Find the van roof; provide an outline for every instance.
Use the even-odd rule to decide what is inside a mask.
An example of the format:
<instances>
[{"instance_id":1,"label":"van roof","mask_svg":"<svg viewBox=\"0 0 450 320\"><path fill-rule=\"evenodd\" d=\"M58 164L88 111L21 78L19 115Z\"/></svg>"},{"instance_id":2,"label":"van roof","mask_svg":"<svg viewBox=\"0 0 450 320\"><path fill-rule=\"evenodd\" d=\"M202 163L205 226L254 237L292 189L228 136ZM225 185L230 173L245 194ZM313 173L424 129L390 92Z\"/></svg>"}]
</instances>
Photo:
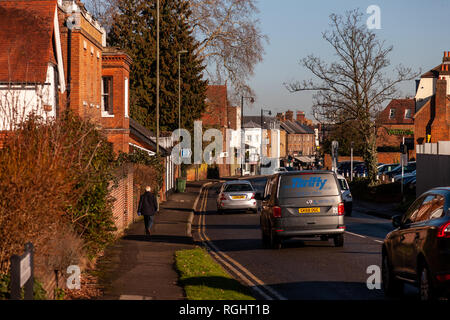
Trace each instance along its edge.
<instances>
[{"instance_id":1,"label":"van roof","mask_svg":"<svg viewBox=\"0 0 450 320\"><path fill-rule=\"evenodd\" d=\"M306 174L336 174L332 171L328 170L300 170L298 171L294 171L280 172L276 174L279 174L281 176L289 175Z\"/></svg>"}]
</instances>

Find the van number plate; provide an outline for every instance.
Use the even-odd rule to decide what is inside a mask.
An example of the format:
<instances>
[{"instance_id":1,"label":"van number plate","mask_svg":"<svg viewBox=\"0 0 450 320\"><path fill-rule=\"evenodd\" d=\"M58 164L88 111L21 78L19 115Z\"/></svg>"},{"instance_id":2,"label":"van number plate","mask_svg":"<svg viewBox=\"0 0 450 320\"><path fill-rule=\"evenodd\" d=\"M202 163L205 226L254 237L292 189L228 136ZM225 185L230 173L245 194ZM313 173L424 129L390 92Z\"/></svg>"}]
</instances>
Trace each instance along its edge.
<instances>
[{"instance_id":1,"label":"van number plate","mask_svg":"<svg viewBox=\"0 0 450 320\"><path fill-rule=\"evenodd\" d=\"M299 208L299 213L320 213L320 208L316 207L312 207L314 208Z\"/></svg>"}]
</instances>

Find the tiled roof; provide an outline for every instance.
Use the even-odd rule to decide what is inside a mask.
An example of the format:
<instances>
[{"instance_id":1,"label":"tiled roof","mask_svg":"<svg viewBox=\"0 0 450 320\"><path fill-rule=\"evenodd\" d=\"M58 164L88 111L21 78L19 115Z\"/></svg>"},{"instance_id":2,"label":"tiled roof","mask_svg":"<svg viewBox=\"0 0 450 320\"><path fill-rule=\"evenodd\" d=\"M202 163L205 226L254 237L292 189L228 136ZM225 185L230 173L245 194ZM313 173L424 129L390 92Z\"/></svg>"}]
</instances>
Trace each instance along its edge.
<instances>
[{"instance_id":1,"label":"tiled roof","mask_svg":"<svg viewBox=\"0 0 450 320\"><path fill-rule=\"evenodd\" d=\"M307 126L302 124L298 121L292 121L288 120L280 123L281 128L285 130L287 133L292 134L314 134L314 130L311 128Z\"/></svg>"},{"instance_id":2,"label":"tiled roof","mask_svg":"<svg viewBox=\"0 0 450 320\"><path fill-rule=\"evenodd\" d=\"M17 0L15 1L0 1L0 82L43 83L46 79L47 70L49 62L55 62L53 51L52 38L54 22L54 18L57 0Z\"/></svg>"},{"instance_id":3,"label":"tiled roof","mask_svg":"<svg viewBox=\"0 0 450 320\"><path fill-rule=\"evenodd\" d=\"M381 111L378 117L379 124L412 124L414 123L413 119L415 111L415 103L414 99L393 99L383 111ZM410 118L405 118L405 110L410 109ZM395 109L393 116L394 117L390 117L391 109Z\"/></svg>"}]
</instances>

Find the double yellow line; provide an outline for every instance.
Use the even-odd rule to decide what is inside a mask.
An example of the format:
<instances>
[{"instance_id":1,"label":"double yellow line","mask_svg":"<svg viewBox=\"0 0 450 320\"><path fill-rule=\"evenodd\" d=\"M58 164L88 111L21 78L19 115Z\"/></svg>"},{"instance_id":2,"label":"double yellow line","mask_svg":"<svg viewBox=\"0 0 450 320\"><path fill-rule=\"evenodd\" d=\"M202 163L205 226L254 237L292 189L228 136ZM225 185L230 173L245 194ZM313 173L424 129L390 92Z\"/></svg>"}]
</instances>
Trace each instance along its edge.
<instances>
[{"instance_id":1,"label":"double yellow line","mask_svg":"<svg viewBox=\"0 0 450 320\"><path fill-rule=\"evenodd\" d=\"M210 183L205 184L200 194L200 203L198 226L199 226L198 231L200 239L213 257L241 280L253 290L257 292L260 296L266 300L287 300L286 298L268 286L261 280L254 275L247 269L235 260L217 248L206 234L206 211ZM194 210L196 206L194 205Z\"/></svg>"}]
</instances>

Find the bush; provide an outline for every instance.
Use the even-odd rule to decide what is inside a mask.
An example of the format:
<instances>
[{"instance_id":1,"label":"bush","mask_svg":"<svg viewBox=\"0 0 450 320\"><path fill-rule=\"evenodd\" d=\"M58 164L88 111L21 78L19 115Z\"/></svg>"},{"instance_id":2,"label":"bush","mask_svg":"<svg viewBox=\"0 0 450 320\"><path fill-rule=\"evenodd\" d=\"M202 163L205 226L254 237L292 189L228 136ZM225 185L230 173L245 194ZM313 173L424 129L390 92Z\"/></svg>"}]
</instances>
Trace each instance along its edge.
<instances>
[{"instance_id":1,"label":"bush","mask_svg":"<svg viewBox=\"0 0 450 320\"><path fill-rule=\"evenodd\" d=\"M64 271L69 264L77 263L87 253L93 256L105 247L114 237L115 228L112 213L112 199L109 194L109 187L113 178L113 173L117 165L112 147L94 124L84 121L68 112L56 121L46 121L32 115L7 136L4 148L0 150L0 273L6 274L9 269L9 259L12 254L21 254L25 243L31 241L35 247L36 275L53 274L54 270Z\"/></svg>"}]
</instances>

